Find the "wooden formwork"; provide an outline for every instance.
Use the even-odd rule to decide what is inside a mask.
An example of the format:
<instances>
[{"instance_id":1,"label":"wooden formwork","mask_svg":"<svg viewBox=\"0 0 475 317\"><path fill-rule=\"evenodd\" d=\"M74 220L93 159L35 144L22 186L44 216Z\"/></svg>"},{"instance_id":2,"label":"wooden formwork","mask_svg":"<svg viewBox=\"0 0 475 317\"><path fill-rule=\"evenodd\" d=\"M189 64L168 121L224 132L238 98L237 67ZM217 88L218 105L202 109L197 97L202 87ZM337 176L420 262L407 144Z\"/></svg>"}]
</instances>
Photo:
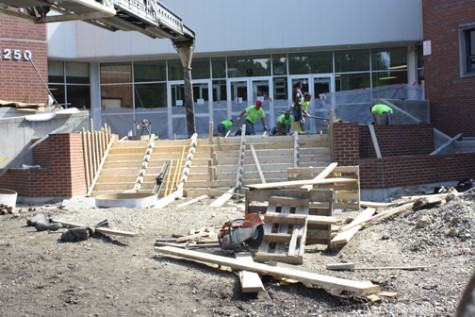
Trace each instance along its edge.
<instances>
[{"instance_id":1,"label":"wooden formwork","mask_svg":"<svg viewBox=\"0 0 475 317\"><path fill-rule=\"evenodd\" d=\"M334 192L334 209L360 210L360 189L359 166L337 166L326 178L351 178L358 181L351 183L338 183L322 185L315 185L319 188L332 188ZM312 179L323 171L325 167L306 167L304 168L288 168L288 181Z\"/></svg>"},{"instance_id":2,"label":"wooden formwork","mask_svg":"<svg viewBox=\"0 0 475 317\"><path fill-rule=\"evenodd\" d=\"M252 213L260 213L265 215L269 206L269 201L273 196L284 197L298 201L304 200L308 202L308 216L320 216L331 217L333 206L333 189L325 189L315 188L308 192L301 191L299 188L280 188L278 189L264 189L254 190L250 189L245 192L245 214ZM331 233L331 224L308 223L306 235L306 244L321 244L330 245ZM292 205L288 213L295 213L295 209ZM283 208L276 208L276 212L281 212Z\"/></svg>"}]
</instances>

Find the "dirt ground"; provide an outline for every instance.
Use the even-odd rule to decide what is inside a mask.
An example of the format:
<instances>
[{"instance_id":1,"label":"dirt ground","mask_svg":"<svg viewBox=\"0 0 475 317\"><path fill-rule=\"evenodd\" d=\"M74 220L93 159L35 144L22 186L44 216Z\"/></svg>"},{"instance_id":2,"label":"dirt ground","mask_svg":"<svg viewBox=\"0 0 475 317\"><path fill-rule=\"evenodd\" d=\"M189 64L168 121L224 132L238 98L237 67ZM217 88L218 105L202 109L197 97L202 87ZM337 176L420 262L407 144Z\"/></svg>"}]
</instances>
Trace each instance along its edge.
<instances>
[{"instance_id":1,"label":"dirt ground","mask_svg":"<svg viewBox=\"0 0 475 317\"><path fill-rule=\"evenodd\" d=\"M475 265L475 193L454 199L441 207L404 213L360 230L348 244L338 251L329 251L323 246L307 246L303 265L299 268L322 274L360 281L370 281L381 286L381 290L400 293L396 298L383 297L380 303L371 302L364 296L358 296L299 283L286 283L263 277L266 291L257 296L242 294L238 277L231 271L161 255L153 249L156 239L170 237L174 234L188 234L191 230L207 227L217 231L225 221L242 216L243 201L230 201L227 205L217 208L207 207L212 200L205 200L183 209L175 206L184 201L178 201L163 209L96 209L83 199L76 200L65 209L60 202L30 206L18 204L21 214L0 216L0 316L435 316L453 316L464 288L473 272ZM89 240L73 243L61 243L59 233L37 232L34 227L26 227L26 219L39 212L65 221L88 224L108 219L111 228L137 232L139 236L129 237L96 234ZM406 266L429 266L421 270L377 270L327 271L324 265L344 261L354 262L359 267ZM357 212L336 211L335 216L343 223L347 218L356 216Z\"/></svg>"}]
</instances>

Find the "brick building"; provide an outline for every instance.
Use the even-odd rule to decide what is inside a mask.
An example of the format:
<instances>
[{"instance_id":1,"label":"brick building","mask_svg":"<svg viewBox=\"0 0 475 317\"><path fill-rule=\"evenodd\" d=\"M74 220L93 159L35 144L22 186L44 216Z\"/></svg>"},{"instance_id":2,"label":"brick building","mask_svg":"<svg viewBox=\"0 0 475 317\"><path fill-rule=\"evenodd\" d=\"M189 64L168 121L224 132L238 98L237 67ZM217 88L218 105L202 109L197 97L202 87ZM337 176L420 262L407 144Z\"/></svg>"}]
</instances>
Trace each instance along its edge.
<instances>
[{"instance_id":1,"label":"brick building","mask_svg":"<svg viewBox=\"0 0 475 317\"><path fill-rule=\"evenodd\" d=\"M475 0L449 0L445 1L431 0L422 0L423 14L422 18L424 43L427 47L424 58L425 96L431 102L431 122L434 127L451 136L462 133L466 136L475 137ZM430 45L430 52L427 51Z\"/></svg>"},{"instance_id":2,"label":"brick building","mask_svg":"<svg viewBox=\"0 0 475 317\"><path fill-rule=\"evenodd\" d=\"M41 24L35 24L29 21L7 16L0 15L0 100L12 101L30 103L48 103L48 93L41 79L42 78L47 82L48 74L47 51L47 35L46 26ZM41 78L30 61L31 60L37 68L41 76Z\"/></svg>"}]
</instances>

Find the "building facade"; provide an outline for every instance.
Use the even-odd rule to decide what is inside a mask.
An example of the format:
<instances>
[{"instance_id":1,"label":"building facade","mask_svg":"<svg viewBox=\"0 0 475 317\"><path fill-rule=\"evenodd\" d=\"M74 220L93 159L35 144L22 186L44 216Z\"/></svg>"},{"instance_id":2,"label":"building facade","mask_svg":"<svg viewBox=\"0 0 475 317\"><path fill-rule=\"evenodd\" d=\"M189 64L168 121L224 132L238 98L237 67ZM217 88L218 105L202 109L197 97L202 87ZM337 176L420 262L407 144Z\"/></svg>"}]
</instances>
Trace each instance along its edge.
<instances>
[{"instance_id":1,"label":"building facade","mask_svg":"<svg viewBox=\"0 0 475 317\"><path fill-rule=\"evenodd\" d=\"M462 132L465 137L475 137L475 1L467 0L451 0L447 1L423 0L423 8L424 50L424 61L426 85L426 97L431 103L431 118L434 126L452 137Z\"/></svg>"},{"instance_id":2,"label":"building facade","mask_svg":"<svg viewBox=\"0 0 475 317\"><path fill-rule=\"evenodd\" d=\"M271 4L264 0L223 1L214 0L175 0L162 2L183 19L184 23L196 33L196 43L192 65L194 104L196 128L200 135L207 135L210 120L216 124L225 119L234 118L244 109L258 100L262 100L268 126L272 127L278 115L289 108L292 88L297 81L304 83L304 91L313 96L309 109L311 114L326 117L330 106L337 110L337 114L345 119L365 123L371 119L367 109L373 98L423 98L422 21L422 2L418 0L359 0L323 1L301 0L293 1L275 0ZM47 25L48 59L48 84L57 101L67 106L89 110L97 128L107 122L114 132L122 135L142 133L134 122L146 119L151 123L151 130L161 138L182 137L187 136L185 112L183 70L176 51L170 40L149 38L136 32L111 32L84 22L66 22ZM307 125L308 131L314 132L323 121Z\"/></svg>"}]
</instances>

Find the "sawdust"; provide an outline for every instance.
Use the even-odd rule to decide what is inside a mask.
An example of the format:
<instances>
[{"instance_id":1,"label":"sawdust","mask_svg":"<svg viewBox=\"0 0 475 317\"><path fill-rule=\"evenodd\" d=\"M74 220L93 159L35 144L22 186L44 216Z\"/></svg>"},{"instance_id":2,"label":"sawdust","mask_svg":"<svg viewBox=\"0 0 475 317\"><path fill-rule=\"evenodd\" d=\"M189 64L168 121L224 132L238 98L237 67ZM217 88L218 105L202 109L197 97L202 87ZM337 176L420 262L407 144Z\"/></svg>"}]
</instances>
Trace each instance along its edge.
<instances>
[{"instance_id":1,"label":"sawdust","mask_svg":"<svg viewBox=\"0 0 475 317\"><path fill-rule=\"evenodd\" d=\"M474 221L475 193L455 199L441 207L406 213L369 226L359 232L342 250L330 251L322 246L308 246L302 268L323 274L356 280L368 280L380 285L382 290L399 293L397 297L382 297L382 303L374 303L363 297L312 287L298 283L291 284L263 278L266 292L256 297L241 294L238 278L229 271L159 255L153 248L156 239L170 237L174 234L187 234L193 229L212 228L216 231L228 220L242 216L242 202L233 202L221 208L210 208L208 199L184 208L175 207L181 200L164 209L96 209L86 203L70 204L67 209L61 209L61 203L35 206L36 211L28 211L28 206L17 206L25 211L16 216L8 215L0 216L0 316L259 316L449 316L454 314L463 289L474 270L475 263L474 250L475 225ZM33 228L26 226L26 218L40 212L65 221L86 224L108 219L111 228L137 232L139 236L131 237L97 235L88 240L76 243L62 243L58 233L38 232ZM343 261L353 262L358 267L393 266L430 266L424 270L326 271L325 264ZM335 215L343 222L348 216L355 217L357 212L343 212ZM423 217L425 223L416 226Z\"/></svg>"}]
</instances>

